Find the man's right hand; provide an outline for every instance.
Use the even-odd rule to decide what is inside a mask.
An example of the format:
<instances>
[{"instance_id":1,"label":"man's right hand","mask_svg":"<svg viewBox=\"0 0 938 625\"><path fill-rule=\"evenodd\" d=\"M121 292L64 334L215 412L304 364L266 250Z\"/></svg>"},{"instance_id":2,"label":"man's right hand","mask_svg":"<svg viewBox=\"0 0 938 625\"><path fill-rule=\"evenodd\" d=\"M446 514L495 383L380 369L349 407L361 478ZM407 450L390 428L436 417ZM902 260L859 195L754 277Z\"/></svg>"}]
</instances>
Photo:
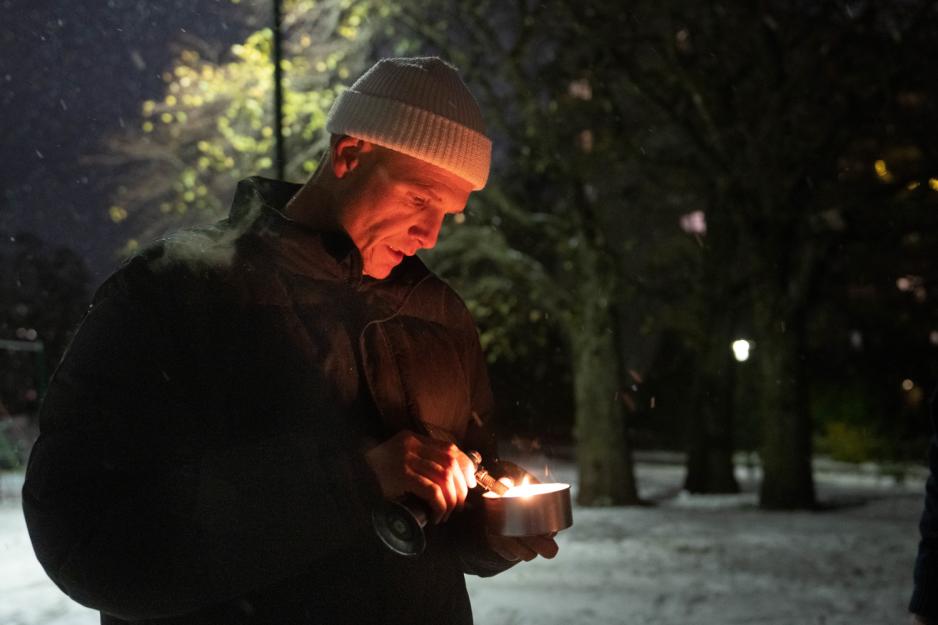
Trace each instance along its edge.
<instances>
[{"instance_id":1,"label":"man's right hand","mask_svg":"<svg viewBox=\"0 0 938 625\"><path fill-rule=\"evenodd\" d=\"M471 460L453 444L437 440L405 430L366 452L365 459L377 477L383 496L388 499L397 499L410 492L427 503L432 513L432 522L437 523L447 520L453 511L462 508L469 490L475 486L475 467Z\"/></svg>"}]
</instances>

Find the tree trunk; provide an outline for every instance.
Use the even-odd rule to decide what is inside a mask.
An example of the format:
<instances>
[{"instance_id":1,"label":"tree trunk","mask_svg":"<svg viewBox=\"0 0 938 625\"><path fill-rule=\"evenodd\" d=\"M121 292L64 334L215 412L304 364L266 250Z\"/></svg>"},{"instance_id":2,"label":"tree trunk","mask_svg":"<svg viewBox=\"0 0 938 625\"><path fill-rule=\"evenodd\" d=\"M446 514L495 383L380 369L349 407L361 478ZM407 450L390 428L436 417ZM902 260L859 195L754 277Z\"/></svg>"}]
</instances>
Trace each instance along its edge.
<instances>
[{"instance_id":1,"label":"tree trunk","mask_svg":"<svg viewBox=\"0 0 938 625\"><path fill-rule=\"evenodd\" d=\"M737 312L731 296L735 278L725 268L737 262L738 247L732 223L721 209L707 212L707 236L704 250L702 283L706 287L698 293L703 305L702 339L698 347L686 438L687 462L684 488L691 493L739 493L739 486L735 478L733 461L734 441L735 378L737 363L732 355L731 344L736 337ZM714 200L715 205L724 204L723 199Z\"/></svg>"},{"instance_id":2,"label":"tree trunk","mask_svg":"<svg viewBox=\"0 0 938 625\"><path fill-rule=\"evenodd\" d=\"M734 361L731 354L729 333L718 332L707 346L695 379L694 406L686 441L688 455L684 487L688 492L712 494L723 493L739 493L739 486L735 477L733 460L734 442L733 435L735 375L735 368L741 364Z\"/></svg>"},{"instance_id":3,"label":"tree trunk","mask_svg":"<svg viewBox=\"0 0 938 625\"><path fill-rule=\"evenodd\" d=\"M580 284L580 307L569 331L573 361L574 392L576 413L575 422L576 451L579 473L578 504L590 506L634 504L639 503L633 469L632 456L626 432L622 403L619 396L619 371L613 323L606 300L600 294L604 291L599 285Z\"/></svg>"},{"instance_id":4,"label":"tree trunk","mask_svg":"<svg viewBox=\"0 0 938 625\"><path fill-rule=\"evenodd\" d=\"M808 409L805 367L803 359L805 334L803 315L795 314L782 318L758 314L761 328L754 358L758 363L762 404L763 432L761 450L763 477L760 492L760 507L772 509L810 509L816 505L812 469L811 423Z\"/></svg>"}]
</instances>

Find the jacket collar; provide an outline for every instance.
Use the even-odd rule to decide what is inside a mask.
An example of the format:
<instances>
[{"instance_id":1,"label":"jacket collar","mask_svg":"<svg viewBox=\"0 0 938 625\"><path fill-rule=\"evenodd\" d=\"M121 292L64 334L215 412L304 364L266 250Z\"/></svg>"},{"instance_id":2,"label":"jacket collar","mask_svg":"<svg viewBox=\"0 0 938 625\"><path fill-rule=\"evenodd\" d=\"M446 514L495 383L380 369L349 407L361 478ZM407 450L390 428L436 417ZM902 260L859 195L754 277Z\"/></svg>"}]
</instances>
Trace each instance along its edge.
<instances>
[{"instance_id":1,"label":"jacket collar","mask_svg":"<svg viewBox=\"0 0 938 625\"><path fill-rule=\"evenodd\" d=\"M228 219L230 225L251 232L280 269L290 274L321 280L340 281L400 305L419 284L432 275L420 259L408 256L385 280L376 280L362 275L363 262L360 252L346 233L318 231L285 216L282 210L303 185L254 176L238 182Z\"/></svg>"},{"instance_id":2,"label":"jacket collar","mask_svg":"<svg viewBox=\"0 0 938 625\"><path fill-rule=\"evenodd\" d=\"M228 219L232 226L244 228L259 238L261 243L280 268L288 273L318 279L334 280L357 284L362 281L362 257L347 233L318 231L287 217L283 212L288 201L298 192L302 185L255 176L239 181Z\"/></svg>"}]
</instances>

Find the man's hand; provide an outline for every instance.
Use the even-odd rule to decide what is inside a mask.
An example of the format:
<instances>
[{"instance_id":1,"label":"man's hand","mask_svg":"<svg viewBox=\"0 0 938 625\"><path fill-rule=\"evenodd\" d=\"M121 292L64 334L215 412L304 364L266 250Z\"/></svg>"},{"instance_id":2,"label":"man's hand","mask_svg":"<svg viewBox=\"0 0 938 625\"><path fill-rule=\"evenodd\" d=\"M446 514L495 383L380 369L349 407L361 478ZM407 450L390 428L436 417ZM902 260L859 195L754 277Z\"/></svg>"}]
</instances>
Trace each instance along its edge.
<instances>
[{"instance_id":1,"label":"man's hand","mask_svg":"<svg viewBox=\"0 0 938 625\"><path fill-rule=\"evenodd\" d=\"M454 445L404 430L365 453L365 459L376 475L384 498L397 499L407 493L411 493L426 502L431 509L433 523L439 523L447 520L453 511L462 508L469 490L476 486L474 465L470 459Z\"/></svg>"},{"instance_id":2,"label":"man's hand","mask_svg":"<svg viewBox=\"0 0 938 625\"><path fill-rule=\"evenodd\" d=\"M521 560L528 561L532 560L539 555L546 558L551 559L557 554L559 547L553 539L554 534L526 537L505 537L487 533L486 538L490 547L499 555L506 560L514 562Z\"/></svg>"},{"instance_id":3,"label":"man's hand","mask_svg":"<svg viewBox=\"0 0 938 625\"><path fill-rule=\"evenodd\" d=\"M919 615L913 613L911 616L911 625L929 625L929 621L923 617Z\"/></svg>"}]
</instances>

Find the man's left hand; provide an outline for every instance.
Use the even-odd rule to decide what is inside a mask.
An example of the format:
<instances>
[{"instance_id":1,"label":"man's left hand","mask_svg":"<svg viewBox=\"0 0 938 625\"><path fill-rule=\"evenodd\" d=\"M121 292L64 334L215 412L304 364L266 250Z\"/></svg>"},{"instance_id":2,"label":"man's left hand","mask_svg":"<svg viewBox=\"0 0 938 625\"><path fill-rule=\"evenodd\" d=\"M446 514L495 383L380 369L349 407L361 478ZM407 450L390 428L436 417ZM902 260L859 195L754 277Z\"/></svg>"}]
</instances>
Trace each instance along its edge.
<instances>
[{"instance_id":1,"label":"man's left hand","mask_svg":"<svg viewBox=\"0 0 938 625\"><path fill-rule=\"evenodd\" d=\"M521 560L530 561L539 556L550 559L554 557L558 552L559 547L553 538L554 534L525 537L509 537L487 534L486 538L489 545L498 555L509 561L515 562Z\"/></svg>"}]
</instances>

